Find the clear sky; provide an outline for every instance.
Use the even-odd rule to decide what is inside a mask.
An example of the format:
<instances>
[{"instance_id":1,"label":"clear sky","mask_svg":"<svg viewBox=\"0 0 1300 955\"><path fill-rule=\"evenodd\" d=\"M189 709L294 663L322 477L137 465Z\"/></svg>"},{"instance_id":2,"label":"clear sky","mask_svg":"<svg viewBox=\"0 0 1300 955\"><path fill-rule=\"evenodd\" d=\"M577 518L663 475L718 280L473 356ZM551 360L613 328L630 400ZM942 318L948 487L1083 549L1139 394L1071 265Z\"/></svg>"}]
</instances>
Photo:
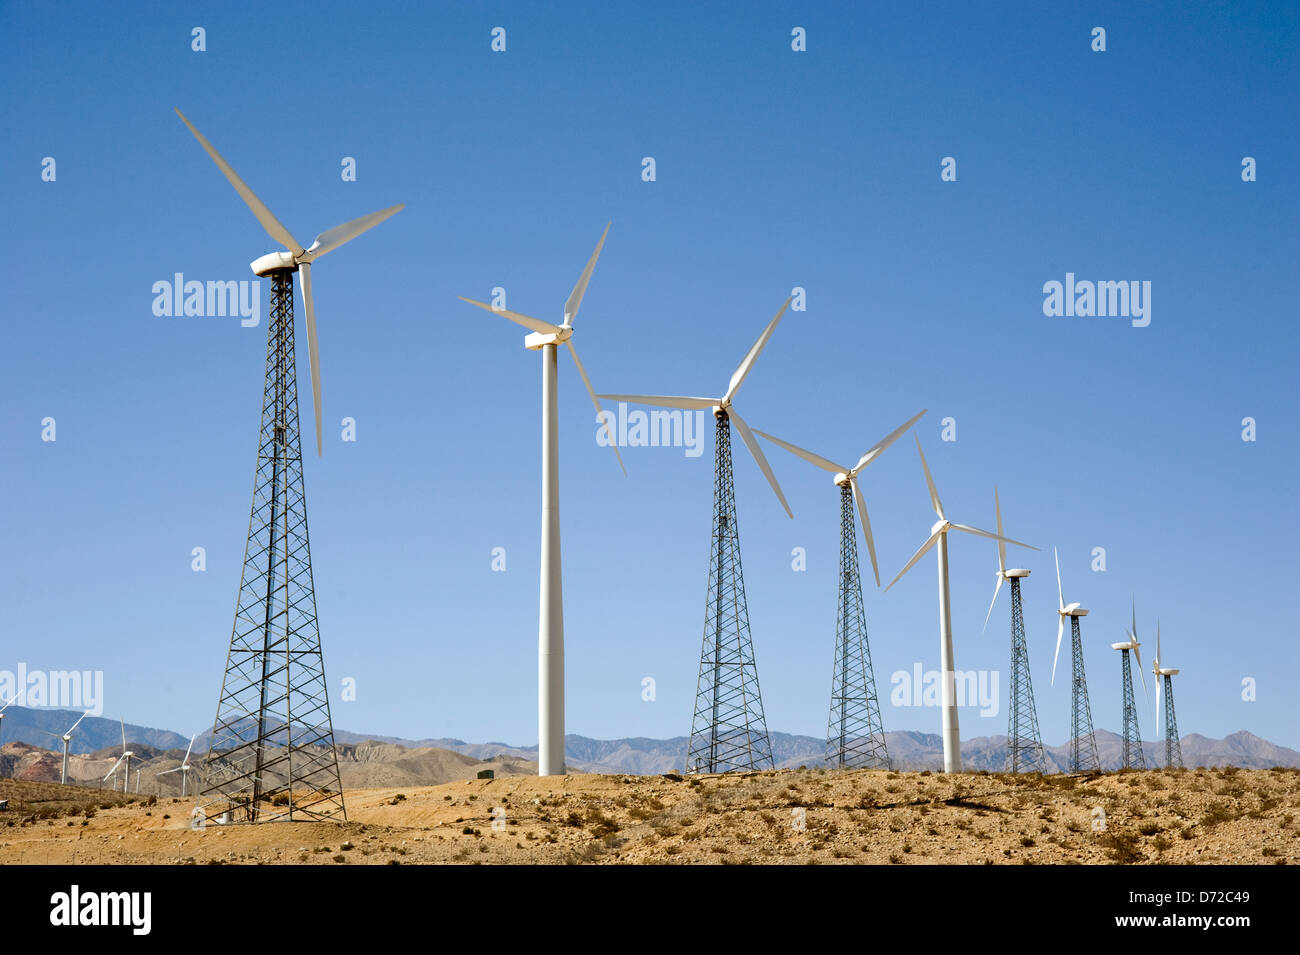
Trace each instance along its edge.
<instances>
[{"instance_id":1,"label":"clear sky","mask_svg":"<svg viewBox=\"0 0 1300 955\"><path fill-rule=\"evenodd\" d=\"M300 240L398 201L407 209L314 267L326 424L325 457L305 460L317 600L336 727L379 734L535 743L541 365L515 325L457 301L506 288L509 307L554 321L607 220L614 222L577 323L576 343L598 391L715 395L792 288L806 289L806 311L788 312L736 401L750 424L848 464L912 413L950 519L990 528L997 484L1008 534L1044 549L1020 552L1034 686L1045 741L1068 737L1068 679L1048 686L1057 619L1052 547L1059 546L1067 600L1080 600L1095 724L1120 730L1119 641L1134 597L1148 667L1158 619L1176 682L1180 730L1216 737L1241 729L1300 748L1294 615L1297 445L1297 7L1287 4L601 4L64 4L0 3L0 194L5 212L0 387L0 668L104 670L106 715L190 733L211 726L226 653L248 521L265 352L267 283L256 328L229 317L155 317L153 284L166 279L252 280L249 261L276 248L172 111L179 105ZM569 731L602 738L688 734L703 630L713 461L677 448L626 448L627 478L597 439L593 412L570 360L560 356L561 460ZM738 440L736 483L749 612L770 729L825 733L835 632L838 496L830 476L774 447L767 451L796 516L789 520ZM938 709L890 705L891 673L939 667L935 569L929 556L887 594L873 586L863 549L868 627L886 729L940 730ZM1010 608L1005 593L986 634L980 634L997 567L993 542L956 535L951 548L956 667L1000 672L997 716L961 710L963 737L1005 733ZM884 583L902 567L934 521L910 435L863 472ZM1114 317L1047 317L1043 284L1076 279L1151 282L1149 326ZM1142 732L1154 739L1152 711L1138 690ZM308 386L299 308L299 387ZM1258 181L1242 181L1242 157L1255 157ZM806 28L807 52L791 50L792 28ZM340 440L343 417L356 419L356 442ZM941 181L942 158L956 159L956 182ZM206 29L206 52L191 50L193 27ZM340 699L343 678L356 679L356 701ZM1093 27L1106 28L1106 51L1093 52ZM206 548L206 572L191 571L196 546Z\"/></svg>"}]
</instances>

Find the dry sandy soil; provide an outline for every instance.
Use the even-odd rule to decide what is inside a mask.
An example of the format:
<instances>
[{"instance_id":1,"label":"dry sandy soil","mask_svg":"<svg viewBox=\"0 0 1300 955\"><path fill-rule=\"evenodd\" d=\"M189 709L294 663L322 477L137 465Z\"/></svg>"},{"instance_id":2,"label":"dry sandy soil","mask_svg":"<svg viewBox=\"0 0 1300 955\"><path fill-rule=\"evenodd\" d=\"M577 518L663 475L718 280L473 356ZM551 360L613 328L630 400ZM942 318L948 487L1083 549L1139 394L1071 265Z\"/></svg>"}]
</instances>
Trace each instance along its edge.
<instances>
[{"instance_id":1,"label":"dry sandy soil","mask_svg":"<svg viewBox=\"0 0 1300 955\"><path fill-rule=\"evenodd\" d=\"M0 798L10 798L10 810L0 814L0 863L327 864L515 863L859 863L896 864L1209 863L1292 864L1300 862L1300 769L1117 772L1098 776L1030 776L798 770L681 778L587 775L544 778L522 776L457 782L431 787L347 791L349 822L210 826L199 832L187 828L193 800L166 799L100 808L111 794L85 790L80 807L61 786L0 780Z\"/></svg>"}]
</instances>

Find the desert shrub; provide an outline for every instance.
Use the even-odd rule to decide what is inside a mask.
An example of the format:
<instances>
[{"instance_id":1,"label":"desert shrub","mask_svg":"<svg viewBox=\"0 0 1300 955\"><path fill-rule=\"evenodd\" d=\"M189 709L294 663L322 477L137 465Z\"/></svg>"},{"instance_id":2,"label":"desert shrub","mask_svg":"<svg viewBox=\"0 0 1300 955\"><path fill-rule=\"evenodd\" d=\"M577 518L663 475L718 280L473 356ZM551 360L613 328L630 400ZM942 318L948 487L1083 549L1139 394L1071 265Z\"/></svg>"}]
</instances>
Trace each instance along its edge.
<instances>
[{"instance_id":1,"label":"desert shrub","mask_svg":"<svg viewBox=\"0 0 1300 955\"><path fill-rule=\"evenodd\" d=\"M1099 841L1106 851L1109 858L1119 864L1130 864L1142 861L1146 857L1138 850L1137 837L1131 833L1118 833L1112 832L1102 837Z\"/></svg>"}]
</instances>

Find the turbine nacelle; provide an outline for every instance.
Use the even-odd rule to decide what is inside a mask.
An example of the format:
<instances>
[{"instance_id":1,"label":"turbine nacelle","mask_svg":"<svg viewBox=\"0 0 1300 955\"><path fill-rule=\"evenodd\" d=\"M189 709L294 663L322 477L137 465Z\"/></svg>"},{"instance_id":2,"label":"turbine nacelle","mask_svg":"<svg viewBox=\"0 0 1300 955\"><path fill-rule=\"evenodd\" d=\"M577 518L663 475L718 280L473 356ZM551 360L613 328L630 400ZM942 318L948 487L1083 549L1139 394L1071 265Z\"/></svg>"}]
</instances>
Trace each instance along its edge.
<instances>
[{"instance_id":1,"label":"turbine nacelle","mask_svg":"<svg viewBox=\"0 0 1300 955\"><path fill-rule=\"evenodd\" d=\"M788 297L751 347L731 377L727 390L721 397L610 394L593 395L593 401L598 397L609 400L680 409L688 411L710 409L719 422L726 421L733 424L789 517L793 515L767 459L748 425L734 408L733 400L793 299Z\"/></svg>"},{"instance_id":2,"label":"turbine nacelle","mask_svg":"<svg viewBox=\"0 0 1300 955\"><path fill-rule=\"evenodd\" d=\"M298 261L292 253L287 251L281 251L266 254L254 260L250 265L251 270L260 277L269 275L278 272L293 272L298 271Z\"/></svg>"},{"instance_id":3,"label":"turbine nacelle","mask_svg":"<svg viewBox=\"0 0 1300 955\"><path fill-rule=\"evenodd\" d=\"M842 495L847 489L856 501L877 587L880 583L873 538L865 500L857 480L859 473L914 424L927 411L923 409L863 454L855 466L847 467L761 431L755 432L799 457L832 474L834 484L841 489Z\"/></svg>"},{"instance_id":4,"label":"turbine nacelle","mask_svg":"<svg viewBox=\"0 0 1300 955\"><path fill-rule=\"evenodd\" d=\"M952 523L944 517L933 524L930 530L931 536L941 533L946 533L952 528Z\"/></svg>"},{"instance_id":5,"label":"turbine nacelle","mask_svg":"<svg viewBox=\"0 0 1300 955\"><path fill-rule=\"evenodd\" d=\"M524 343L526 349L533 350L540 350L546 346L563 344L573 337L573 329L571 325L556 326L556 331L550 333L532 332L525 336Z\"/></svg>"}]
</instances>

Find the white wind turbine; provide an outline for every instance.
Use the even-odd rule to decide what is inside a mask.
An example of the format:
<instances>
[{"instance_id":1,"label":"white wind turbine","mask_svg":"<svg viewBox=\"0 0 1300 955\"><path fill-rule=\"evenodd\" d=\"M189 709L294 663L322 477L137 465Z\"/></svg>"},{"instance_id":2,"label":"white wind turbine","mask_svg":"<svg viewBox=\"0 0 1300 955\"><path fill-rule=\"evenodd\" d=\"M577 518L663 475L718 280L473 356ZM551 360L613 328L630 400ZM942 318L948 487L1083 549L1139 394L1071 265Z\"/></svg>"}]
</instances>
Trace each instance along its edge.
<instances>
[{"instance_id":1,"label":"white wind turbine","mask_svg":"<svg viewBox=\"0 0 1300 955\"><path fill-rule=\"evenodd\" d=\"M1063 600L1063 593L1059 568L1059 556L1054 547L1054 557L1058 582L1058 637L1054 657L1051 682L1054 686L1054 676L1056 671L1066 618L1079 618L1087 615L1089 611L1081 607L1080 602L1073 602L1067 605Z\"/></svg>"},{"instance_id":2,"label":"white wind turbine","mask_svg":"<svg viewBox=\"0 0 1300 955\"><path fill-rule=\"evenodd\" d=\"M186 796L186 790L188 773L192 768L189 762L189 757L196 737L192 737L181 765L172 769L158 773L157 777L177 772L181 772L182 776L181 791L181 797Z\"/></svg>"},{"instance_id":3,"label":"white wind turbine","mask_svg":"<svg viewBox=\"0 0 1300 955\"><path fill-rule=\"evenodd\" d=\"M841 487L846 483L850 485L856 502L877 586L880 582L872 532L865 501L859 486L858 475L922 416L928 408L918 413L863 454L855 466L840 465L755 428L757 434L824 470L830 472L837 487Z\"/></svg>"},{"instance_id":4,"label":"white wind turbine","mask_svg":"<svg viewBox=\"0 0 1300 955\"><path fill-rule=\"evenodd\" d=\"M66 785L67 781L69 758L69 745L72 739L73 732L86 716L90 715L91 711L87 710L61 737L63 745L61 783Z\"/></svg>"},{"instance_id":5,"label":"white wind turbine","mask_svg":"<svg viewBox=\"0 0 1300 955\"><path fill-rule=\"evenodd\" d=\"M352 240L404 208L402 203L340 225L318 235L310 247L304 248L251 190L212 145L177 108L177 114L230 182L271 238L284 245L286 251L267 253L251 263L252 270L259 276L286 270L299 272L305 310L318 454L322 454L322 421L319 355L311 280L311 265L314 260Z\"/></svg>"},{"instance_id":6,"label":"white wind turbine","mask_svg":"<svg viewBox=\"0 0 1300 955\"><path fill-rule=\"evenodd\" d=\"M989 620L1001 587L1004 582L1013 579L1029 577L1030 570L1014 568L1009 570L1006 567L1006 544L1004 540L998 540L998 553L999 569L996 573L997 580L993 597L991 601L982 633L986 631ZM1000 512L1000 503L996 486L995 487L995 506L998 536L1004 532Z\"/></svg>"},{"instance_id":7,"label":"white wind turbine","mask_svg":"<svg viewBox=\"0 0 1300 955\"><path fill-rule=\"evenodd\" d=\"M1181 669L1175 668L1162 668L1160 664L1161 645L1160 630L1160 625L1158 620L1157 635L1157 650L1153 662L1153 670L1156 693L1155 698L1155 712L1156 734L1160 731L1162 683L1168 678L1179 673Z\"/></svg>"},{"instance_id":8,"label":"white wind turbine","mask_svg":"<svg viewBox=\"0 0 1300 955\"><path fill-rule=\"evenodd\" d=\"M1166 768L1183 767L1174 701L1172 677L1181 671L1176 668L1167 668L1160 665L1161 646L1160 635L1160 627L1158 621L1157 632L1157 651L1153 663L1154 681L1156 685L1156 731L1158 736L1160 723L1162 685L1166 697L1164 702L1165 713Z\"/></svg>"},{"instance_id":9,"label":"white wind turbine","mask_svg":"<svg viewBox=\"0 0 1300 955\"><path fill-rule=\"evenodd\" d=\"M122 792L127 792L130 784L131 759L135 756L135 752L127 750L124 726L124 722L120 721L122 737L122 754L104 778L106 782L110 776L115 777L118 766L125 762L125 771Z\"/></svg>"},{"instance_id":10,"label":"white wind turbine","mask_svg":"<svg viewBox=\"0 0 1300 955\"><path fill-rule=\"evenodd\" d=\"M1141 667L1140 652L1140 644L1136 630L1135 602L1132 609L1132 619L1131 630L1126 631L1127 641L1111 644L1111 648L1122 653L1132 651L1135 657L1141 684L1144 691L1144 698L1149 699L1149 694L1145 688L1144 674Z\"/></svg>"},{"instance_id":11,"label":"white wind turbine","mask_svg":"<svg viewBox=\"0 0 1300 955\"><path fill-rule=\"evenodd\" d=\"M0 707L0 733L2 733L4 715L4 711L25 693L25 686L16 693L6 702Z\"/></svg>"},{"instance_id":12,"label":"white wind turbine","mask_svg":"<svg viewBox=\"0 0 1300 955\"><path fill-rule=\"evenodd\" d=\"M559 344L565 344L599 415L602 409L572 341L573 326L609 228L610 222L564 305L563 322L559 325L462 297L461 300L499 315L531 331L524 339L525 348L542 351L542 510L539 633L539 776L564 774L564 657L561 549L559 519L558 412L557 379ZM612 422L605 425L620 467L626 475Z\"/></svg>"},{"instance_id":13,"label":"white wind turbine","mask_svg":"<svg viewBox=\"0 0 1300 955\"><path fill-rule=\"evenodd\" d=\"M688 410L712 409L715 418L728 420L734 423L742 438L788 515L792 518L792 513L774 474L752 431L735 409L733 402L737 393L791 302L793 298L788 298L752 346L731 377L727 390L721 398L670 396L605 394L598 396L609 400Z\"/></svg>"},{"instance_id":14,"label":"white wind turbine","mask_svg":"<svg viewBox=\"0 0 1300 955\"><path fill-rule=\"evenodd\" d=\"M885 588L886 592L934 546L938 544L939 607L941 644L941 681L944 772L961 772L960 738L955 688L948 564L947 533L954 529L1036 550L1037 548L988 531L949 521L945 516L918 438L916 442L925 474L932 505L939 519L932 527L930 536L890 584Z\"/></svg>"}]
</instances>

